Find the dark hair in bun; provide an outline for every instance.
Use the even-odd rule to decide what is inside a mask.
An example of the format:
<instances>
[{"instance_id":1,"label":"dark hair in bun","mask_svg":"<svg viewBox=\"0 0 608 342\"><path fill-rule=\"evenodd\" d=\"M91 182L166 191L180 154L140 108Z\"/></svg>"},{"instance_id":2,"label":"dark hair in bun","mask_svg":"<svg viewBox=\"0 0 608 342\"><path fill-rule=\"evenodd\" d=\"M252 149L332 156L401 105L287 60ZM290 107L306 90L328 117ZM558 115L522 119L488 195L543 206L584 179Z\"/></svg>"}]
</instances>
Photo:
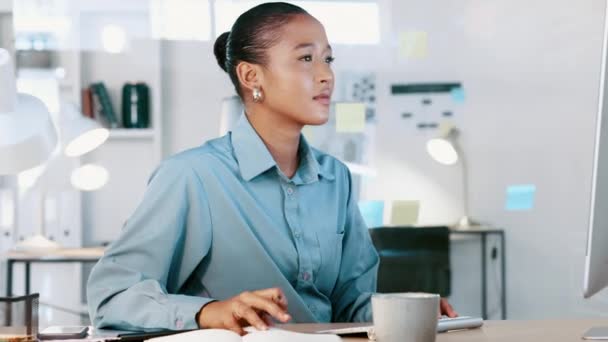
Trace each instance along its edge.
<instances>
[{"instance_id":1,"label":"dark hair in bun","mask_svg":"<svg viewBox=\"0 0 608 342\"><path fill-rule=\"evenodd\" d=\"M226 72L228 72L226 65L226 48L227 42L230 32L223 32L216 40L214 46L214 53L217 60L218 65Z\"/></svg>"},{"instance_id":2,"label":"dark hair in bun","mask_svg":"<svg viewBox=\"0 0 608 342\"><path fill-rule=\"evenodd\" d=\"M295 15L308 14L304 9L294 5L282 2L273 2L259 5L241 14L234 24L231 31L222 33L216 40L214 46L214 53L219 66L229 75L237 93L242 98L242 94L236 70L238 63L243 61L255 64L265 65L267 61L266 49L272 47L280 38L280 28L289 22Z\"/></svg>"}]
</instances>

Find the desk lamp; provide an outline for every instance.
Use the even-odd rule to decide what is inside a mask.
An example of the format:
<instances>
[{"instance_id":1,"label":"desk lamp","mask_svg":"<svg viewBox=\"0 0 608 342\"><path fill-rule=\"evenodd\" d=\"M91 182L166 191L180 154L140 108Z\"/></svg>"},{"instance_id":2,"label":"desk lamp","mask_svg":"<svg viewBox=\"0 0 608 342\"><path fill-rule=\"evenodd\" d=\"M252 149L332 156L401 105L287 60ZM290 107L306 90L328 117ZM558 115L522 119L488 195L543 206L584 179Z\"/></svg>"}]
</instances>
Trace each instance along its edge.
<instances>
[{"instance_id":1,"label":"desk lamp","mask_svg":"<svg viewBox=\"0 0 608 342\"><path fill-rule=\"evenodd\" d=\"M57 134L49 113L43 102L34 96L18 93L16 89L15 72L10 55L6 49L0 49L0 175L16 174L24 170L29 169L41 164L47 160L57 145Z\"/></svg>"},{"instance_id":2,"label":"desk lamp","mask_svg":"<svg viewBox=\"0 0 608 342\"><path fill-rule=\"evenodd\" d=\"M462 150L458 144L459 131L454 125L448 124L442 124L439 129L439 135L429 140L426 146L427 151L432 158L439 163L445 165L455 165L459 160L462 168L463 196L463 202L464 214L455 226L458 229L469 229L479 225L468 216L469 212L468 193L468 170L465 158Z\"/></svg>"}]
</instances>

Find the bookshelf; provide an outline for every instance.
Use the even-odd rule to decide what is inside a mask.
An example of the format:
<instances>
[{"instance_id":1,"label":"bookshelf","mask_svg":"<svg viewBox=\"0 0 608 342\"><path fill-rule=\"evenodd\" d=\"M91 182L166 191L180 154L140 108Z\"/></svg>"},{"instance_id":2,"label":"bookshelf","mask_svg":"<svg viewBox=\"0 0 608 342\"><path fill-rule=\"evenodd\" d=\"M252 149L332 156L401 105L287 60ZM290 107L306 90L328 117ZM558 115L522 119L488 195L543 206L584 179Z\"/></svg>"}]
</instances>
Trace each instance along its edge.
<instances>
[{"instance_id":1,"label":"bookshelf","mask_svg":"<svg viewBox=\"0 0 608 342\"><path fill-rule=\"evenodd\" d=\"M150 140L154 139L156 134L155 130L151 128L141 129L127 129L119 128L110 130L109 141L118 140Z\"/></svg>"},{"instance_id":2,"label":"bookshelf","mask_svg":"<svg viewBox=\"0 0 608 342\"><path fill-rule=\"evenodd\" d=\"M83 158L83 162L94 162L102 165L108 169L111 179L103 189L83 195L83 224L89 230L84 235L84 244L94 244L111 241L117 238L124 223L131 215L143 197L149 177L163 158L162 42L137 33L142 27L146 27L149 17L148 8L143 1L140 8L135 3L115 1L105 2L100 6L92 6L86 2L72 1L74 7L72 16L78 23L73 26L72 32L78 47L74 52L77 79L76 84L80 96L80 90L94 82L103 81L107 89L118 120L122 121L121 105L122 88L125 83L145 82L148 86L150 93L149 127L144 129L133 129L121 128L111 129L109 139L102 147ZM112 53L105 50L98 33L108 24L124 28L128 38L127 43L122 52Z\"/></svg>"},{"instance_id":3,"label":"bookshelf","mask_svg":"<svg viewBox=\"0 0 608 342\"><path fill-rule=\"evenodd\" d=\"M95 163L106 168L110 176L108 183L99 190L81 194L82 214L82 243L86 246L112 241L117 238L124 223L142 199L149 177L163 158L162 42L143 32L149 27L150 14L147 2L111 1L68 1L59 13L36 13L41 17L57 15L53 20L69 20L68 31L48 31L49 36L60 38L48 40L50 44L57 42L57 46L49 47L52 63L50 68L58 71L59 98L61 102L72 102L82 107L81 90L96 82L103 82L108 92L113 109L120 124L122 120L121 106L122 88L125 83L143 82L149 87L150 97L149 127L144 129L117 128L110 130L110 136L104 145L80 158L79 164ZM124 50L111 52L104 47L102 33L107 26L122 27L127 38Z\"/></svg>"}]
</instances>

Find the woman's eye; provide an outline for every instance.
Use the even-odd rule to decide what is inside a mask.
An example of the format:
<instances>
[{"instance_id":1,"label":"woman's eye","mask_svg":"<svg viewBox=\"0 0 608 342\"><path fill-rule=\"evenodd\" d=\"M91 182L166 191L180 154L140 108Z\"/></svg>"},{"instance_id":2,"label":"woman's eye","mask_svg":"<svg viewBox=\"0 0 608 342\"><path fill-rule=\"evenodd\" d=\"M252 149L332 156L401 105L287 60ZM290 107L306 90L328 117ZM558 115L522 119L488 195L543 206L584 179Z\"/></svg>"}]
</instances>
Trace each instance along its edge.
<instances>
[{"instance_id":1,"label":"woman's eye","mask_svg":"<svg viewBox=\"0 0 608 342\"><path fill-rule=\"evenodd\" d=\"M312 62L312 55L308 55L301 57L300 60L307 62ZM335 58L331 56L324 59L327 64L331 64L335 59Z\"/></svg>"}]
</instances>

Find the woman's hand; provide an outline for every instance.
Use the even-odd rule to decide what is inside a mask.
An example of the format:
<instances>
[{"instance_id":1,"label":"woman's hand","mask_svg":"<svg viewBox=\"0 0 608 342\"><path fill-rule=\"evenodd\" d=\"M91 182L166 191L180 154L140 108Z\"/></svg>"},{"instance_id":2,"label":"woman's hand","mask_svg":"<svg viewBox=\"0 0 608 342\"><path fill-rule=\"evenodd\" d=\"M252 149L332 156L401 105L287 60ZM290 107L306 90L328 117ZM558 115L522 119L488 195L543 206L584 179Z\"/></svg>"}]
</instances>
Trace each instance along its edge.
<instances>
[{"instance_id":1,"label":"woman's hand","mask_svg":"<svg viewBox=\"0 0 608 342\"><path fill-rule=\"evenodd\" d=\"M458 317L458 315L454 310L447 300L448 299L442 298L440 300L440 316L444 315L451 318L456 317Z\"/></svg>"},{"instance_id":2,"label":"woman's hand","mask_svg":"<svg viewBox=\"0 0 608 342\"><path fill-rule=\"evenodd\" d=\"M229 299L224 301L218 301L212 302L206 305L201 309L198 320L199 327L204 328L212 328L227 329L235 332L241 335L245 334L243 327L251 325L259 330L266 330L272 323L270 316L285 324L292 318L287 312L287 300L280 288L271 288L251 292L247 291Z\"/></svg>"}]
</instances>

